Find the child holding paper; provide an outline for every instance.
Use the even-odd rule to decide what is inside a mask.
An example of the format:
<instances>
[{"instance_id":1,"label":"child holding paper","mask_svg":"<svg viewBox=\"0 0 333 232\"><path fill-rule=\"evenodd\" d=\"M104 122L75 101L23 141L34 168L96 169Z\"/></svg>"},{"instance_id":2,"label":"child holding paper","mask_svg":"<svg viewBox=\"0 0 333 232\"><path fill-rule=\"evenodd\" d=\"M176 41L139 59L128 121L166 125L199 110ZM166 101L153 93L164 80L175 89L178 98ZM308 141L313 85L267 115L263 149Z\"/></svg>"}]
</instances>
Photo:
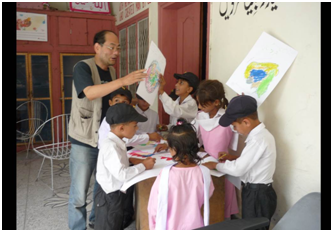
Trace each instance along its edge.
<instances>
[{"instance_id":1,"label":"child holding paper","mask_svg":"<svg viewBox=\"0 0 333 232\"><path fill-rule=\"evenodd\" d=\"M219 120L224 113L228 105L228 101L225 96L223 84L217 80L204 80L199 85L196 96L201 112L198 113L196 117L192 122L197 130L197 134L200 144L204 146L204 150L211 156L218 160L218 153L222 151L227 152L232 140L238 138L236 134L233 133L230 127L223 127L219 125ZM231 215L239 212L237 202L235 187L228 179L228 176L225 180L225 207L224 218L230 218ZM234 149L235 151L237 147L237 143Z\"/></svg>"},{"instance_id":2,"label":"child holding paper","mask_svg":"<svg viewBox=\"0 0 333 232\"><path fill-rule=\"evenodd\" d=\"M214 190L214 186L208 169L202 165L198 166L198 162L202 159L196 154L199 150L198 145L198 140L193 126L181 117L176 124L170 128L167 140L170 147L170 152L176 164L163 168L157 177L152 187L148 203L149 225L150 230L188 230L198 228L209 224L209 199L212 195ZM204 203L204 221L202 218L200 209Z\"/></svg>"},{"instance_id":3,"label":"child holding paper","mask_svg":"<svg viewBox=\"0 0 333 232\"><path fill-rule=\"evenodd\" d=\"M230 123L238 133L248 136L245 141L246 145L240 156L231 155L224 152L219 153L221 163L210 162L203 164L211 169L216 169L221 172L235 176L239 176L242 182L242 218L266 217L270 220L276 210L277 202L277 197L272 185L276 162L276 149L275 140L272 134L266 129L264 124L259 121L257 111L257 102L253 97L245 95L241 95L232 98L225 114L219 119L219 124L224 127L229 127Z\"/></svg>"},{"instance_id":4,"label":"child holding paper","mask_svg":"<svg viewBox=\"0 0 333 232\"><path fill-rule=\"evenodd\" d=\"M193 99L191 95L195 92L199 83L198 77L194 74L190 72L186 72L182 74L175 73L174 77L178 80L175 86L175 93L178 97L174 102L171 97L167 95L164 91L164 87L166 82L162 74L160 74L159 79L160 84L158 94L159 92L159 98L163 105L165 112L170 115L170 122L168 126L164 125L158 125L157 129L161 131L165 131L173 125L176 125L177 119L181 117L186 119L190 123L195 117L198 111L198 108L195 99Z\"/></svg>"},{"instance_id":5,"label":"child holding paper","mask_svg":"<svg viewBox=\"0 0 333 232\"><path fill-rule=\"evenodd\" d=\"M106 113L106 121L110 126L111 130L101 145L98 156L96 179L100 185L96 192L94 200L96 217L95 222L94 229L100 230L105 229L124 229L125 225L124 216L124 210L128 197L126 193L120 192L120 189L124 182L132 178L147 169L152 169L155 163L155 158L150 157L143 160L131 158L130 161L127 156L127 150L123 138L132 138L137 130L137 123L146 121L148 119L137 113L133 107L124 103L120 103L109 107ZM133 166L129 166L129 162L136 164Z\"/></svg>"}]
</instances>

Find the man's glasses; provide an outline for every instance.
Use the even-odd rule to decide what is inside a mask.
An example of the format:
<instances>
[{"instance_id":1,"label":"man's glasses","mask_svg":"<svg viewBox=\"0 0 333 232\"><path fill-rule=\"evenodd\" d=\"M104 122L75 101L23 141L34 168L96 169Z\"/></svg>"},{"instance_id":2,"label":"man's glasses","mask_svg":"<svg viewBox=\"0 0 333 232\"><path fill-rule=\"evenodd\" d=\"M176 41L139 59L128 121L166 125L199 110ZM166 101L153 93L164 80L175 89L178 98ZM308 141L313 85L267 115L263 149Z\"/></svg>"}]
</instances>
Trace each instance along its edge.
<instances>
[{"instance_id":1,"label":"man's glasses","mask_svg":"<svg viewBox=\"0 0 333 232\"><path fill-rule=\"evenodd\" d=\"M119 51L121 51L121 47L117 47L113 46L114 47L108 46L105 45L107 48L114 52L115 51L121 52ZM103 44L100 45L103 46Z\"/></svg>"}]
</instances>

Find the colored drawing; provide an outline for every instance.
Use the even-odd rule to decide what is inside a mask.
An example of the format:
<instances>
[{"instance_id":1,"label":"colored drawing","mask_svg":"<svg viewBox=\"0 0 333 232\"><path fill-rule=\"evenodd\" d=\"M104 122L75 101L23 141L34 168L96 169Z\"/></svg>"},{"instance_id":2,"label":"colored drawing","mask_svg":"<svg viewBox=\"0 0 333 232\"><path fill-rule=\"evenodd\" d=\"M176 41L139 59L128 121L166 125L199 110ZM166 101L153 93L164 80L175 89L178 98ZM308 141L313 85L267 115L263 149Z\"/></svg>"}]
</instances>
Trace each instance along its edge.
<instances>
[{"instance_id":1,"label":"colored drawing","mask_svg":"<svg viewBox=\"0 0 333 232\"><path fill-rule=\"evenodd\" d=\"M163 76L166 65L166 60L165 58L157 46L152 40L151 42L145 65L145 68L147 72L148 76L145 80L140 82L137 90L137 94L147 102L151 105L153 105L158 94L159 78L159 76L160 72Z\"/></svg>"},{"instance_id":2,"label":"colored drawing","mask_svg":"<svg viewBox=\"0 0 333 232\"><path fill-rule=\"evenodd\" d=\"M260 98L266 91L268 87L268 86L273 79L278 73L278 67L279 65L272 63L263 63L251 62L247 67L244 74L245 74L246 82L247 84L251 84L251 88L256 88L257 96Z\"/></svg>"},{"instance_id":3,"label":"colored drawing","mask_svg":"<svg viewBox=\"0 0 333 232\"><path fill-rule=\"evenodd\" d=\"M237 93L251 96L257 100L257 105L260 106L274 89L292 64L296 57L298 52L292 48L267 33L263 32L250 51L230 77L226 84Z\"/></svg>"},{"instance_id":4,"label":"colored drawing","mask_svg":"<svg viewBox=\"0 0 333 232\"><path fill-rule=\"evenodd\" d=\"M145 85L148 92L148 93L152 93L155 89L155 88L159 86L159 82L158 81L159 79L159 75L161 71L161 69L159 66L158 62L155 59L150 65L147 71L148 76L149 77L145 79Z\"/></svg>"}]
</instances>

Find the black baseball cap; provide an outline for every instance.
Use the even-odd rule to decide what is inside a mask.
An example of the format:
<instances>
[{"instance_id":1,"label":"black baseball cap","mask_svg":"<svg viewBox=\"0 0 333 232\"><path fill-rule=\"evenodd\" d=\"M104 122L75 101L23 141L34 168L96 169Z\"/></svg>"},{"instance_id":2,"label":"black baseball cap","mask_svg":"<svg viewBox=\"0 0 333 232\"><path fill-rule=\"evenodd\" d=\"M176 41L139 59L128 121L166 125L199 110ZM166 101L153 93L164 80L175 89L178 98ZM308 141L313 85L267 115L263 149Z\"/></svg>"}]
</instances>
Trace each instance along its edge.
<instances>
[{"instance_id":1,"label":"black baseball cap","mask_svg":"<svg viewBox=\"0 0 333 232\"><path fill-rule=\"evenodd\" d=\"M196 90L199 84L199 79L196 75L191 72L186 72L182 74L179 74L175 73L174 76L176 79L182 79L187 81L192 88L193 86L193 91L190 93L194 93Z\"/></svg>"},{"instance_id":2,"label":"black baseball cap","mask_svg":"<svg viewBox=\"0 0 333 232\"><path fill-rule=\"evenodd\" d=\"M130 91L126 88L124 87L122 87L110 93L109 98L110 96L110 100L112 100L114 96L119 95L117 94L122 95L126 96L130 103L131 103L132 99L132 95Z\"/></svg>"},{"instance_id":3,"label":"black baseball cap","mask_svg":"<svg viewBox=\"0 0 333 232\"><path fill-rule=\"evenodd\" d=\"M240 95L231 99L231 100L228 106L224 115L220 118L219 123L221 126L226 127L228 126L237 119L240 118L247 116L257 111L257 103L256 99L250 96L246 95Z\"/></svg>"},{"instance_id":4,"label":"black baseball cap","mask_svg":"<svg viewBox=\"0 0 333 232\"><path fill-rule=\"evenodd\" d=\"M119 103L109 107L106 113L106 120L109 125L124 123L135 121L138 122L144 122L148 120L148 119L137 112L134 108L134 107L128 104L124 103Z\"/></svg>"}]
</instances>

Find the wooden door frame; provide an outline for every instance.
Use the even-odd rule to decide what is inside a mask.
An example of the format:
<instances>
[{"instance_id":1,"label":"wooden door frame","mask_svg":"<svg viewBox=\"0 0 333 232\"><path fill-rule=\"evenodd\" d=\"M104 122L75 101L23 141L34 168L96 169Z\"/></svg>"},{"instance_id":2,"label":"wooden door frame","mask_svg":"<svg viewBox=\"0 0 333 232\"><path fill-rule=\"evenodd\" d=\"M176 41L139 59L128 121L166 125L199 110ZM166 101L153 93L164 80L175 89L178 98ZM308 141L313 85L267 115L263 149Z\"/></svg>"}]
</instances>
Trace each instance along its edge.
<instances>
[{"instance_id":1,"label":"wooden door frame","mask_svg":"<svg viewBox=\"0 0 333 232\"><path fill-rule=\"evenodd\" d=\"M176 82L176 78L167 78L169 77L173 77L173 75L177 70L177 52L177 47L174 45L177 44L177 31L175 34L175 28L177 28L177 10L183 7L190 5L195 2L159 2L158 5L158 46L161 51L165 57L168 63L165 70L164 75L167 81L165 88L165 92L170 93L173 88ZM209 35L210 9L210 5L208 2L207 7L207 26L206 59L206 79L208 79L209 62ZM159 121L164 124L168 124L169 120L169 116L164 111L162 104L158 104ZM201 79L201 66L199 72L200 74L199 79ZM202 44L202 36L200 39L200 44ZM202 12L202 5L201 7L201 14ZM200 56L200 62L202 59ZM201 35L203 34L201 31Z\"/></svg>"}]
</instances>

